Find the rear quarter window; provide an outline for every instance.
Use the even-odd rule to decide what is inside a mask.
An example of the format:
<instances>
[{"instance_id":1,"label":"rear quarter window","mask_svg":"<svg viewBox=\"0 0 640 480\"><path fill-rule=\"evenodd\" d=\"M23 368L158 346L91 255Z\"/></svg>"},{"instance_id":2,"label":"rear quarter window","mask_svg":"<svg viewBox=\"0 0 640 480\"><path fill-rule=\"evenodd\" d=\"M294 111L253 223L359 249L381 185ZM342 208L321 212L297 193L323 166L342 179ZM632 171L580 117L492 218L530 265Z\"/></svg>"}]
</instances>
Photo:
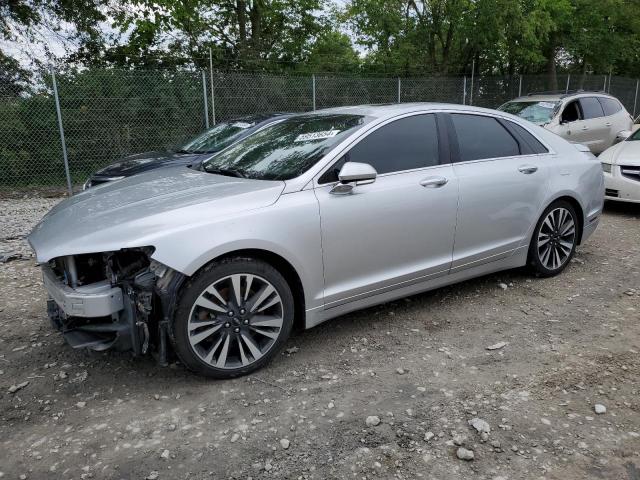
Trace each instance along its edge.
<instances>
[{"instance_id":1,"label":"rear quarter window","mask_svg":"<svg viewBox=\"0 0 640 480\"><path fill-rule=\"evenodd\" d=\"M512 131L520 140L529 150L528 154L539 154L548 153L548 149L532 134L523 127L513 122L505 121L508 126ZM523 154L525 153L523 150Z\"/></svg>"}]
</instances>

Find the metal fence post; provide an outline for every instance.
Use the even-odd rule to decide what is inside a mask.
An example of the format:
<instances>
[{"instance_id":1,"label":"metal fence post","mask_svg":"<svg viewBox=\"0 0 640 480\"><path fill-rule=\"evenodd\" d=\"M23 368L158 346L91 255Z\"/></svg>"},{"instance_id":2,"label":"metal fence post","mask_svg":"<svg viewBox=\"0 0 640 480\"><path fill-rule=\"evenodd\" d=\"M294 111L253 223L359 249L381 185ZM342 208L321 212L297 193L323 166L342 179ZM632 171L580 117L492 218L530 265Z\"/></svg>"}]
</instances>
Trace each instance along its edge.
<instances>
[{"instance_id":1,"label":"metal fence post","mask_svg":"<svg viewBox=\"0 0 640 480\"><path fill-rule=\"evenodd\" d=\"M401 103L401 79L399 76L397 79L397 103Z\"/></svg>"},{"instance_id":2,"label":"metal fence post","mask_svg":"<svg viewBox=\"0 0 640 480\"><path fill-rule=\"evenodd\" d=\"M213 68L212 51L209 47L209 52L210 74L210 84L211 98L212 120L212 124L215 125L216 123L215 107L214 92L214 85Z\"/></svg>"},{"instance_id":3,"label":"metal fence post","mask_svg":"<svg viewBox=\"0 0 640 480\"><path fill-rule=\"evenodd\" d=\"M603 92L605 92L608 90L606 89L607 83L607 75L604 75L604 81Z\"/></svg>"},{"instance_id":4,"label":"metal fence post","mask_svg":"<svg viewBox=\"0 0 640 480\"><path fill-rule=\"evenodd\" d=\"M470 102L469 105L473 106L473 98L474 80L475 60L475 58L472 62L471 82Z\"/></svg>"},{"instance_id":5,"label":"metal fence post","mask_svg":"<svg viewBox=\"0 0 640 480\"><path fill-rule=\"evenodd\" d=\"M565 89L565 94L568 93L570 84L570 72L567 76L566 88Z\"/></svg>"},{"instance_id":6,"label":"metal fence post","mask_svg":"<svg viewBox=\"0 0 640 480\"><path fill-rule=\"evenodd\" d=\"M208 102L207 95L205 71L203 69L202 74L203 95L204 105L205 127L207 129L209 129L209 123Z\"/></svg>"},{"instance_id":7,"label":"metal fence post","mask_svg":"<svg viewBox=\"0 0 640 480\"><path fill-rule=\"evenodd\" d=\"M317 110L316 109L316 79L315 74L312 74L312 101L313 111Z\"/></svg>"},{"instance_id":8,"label":"metal fence post","mask_svg":"<svg viewBox=\"0 0 640 480\"><path fill-rule=\"evenodd\" d=\"M640 78L638 81L637 79L636 85L634 101L633 115L631 115L635 118L636 113L636 109L638 97L638 92L640 84Z\"/></svg>"},{"instance_id":9,"label":"metal fence post","mask_svg":"<svg viewBox=\"0 0 640 480\"><path fill-rule=\"evenodd\" d=\"M521 97L522 95L522 80L523 78L521 73L519 76L519 84L518 97Z\"/></svg>"},{"instance_id":10,"label":"metal fence post","mask_svg":"<svg viewBox=\"0 0 640 480\"><path fill-rule=\"evenodd\" d=\"M60 138L62 149L67 186L70 197L73 195L72 185L69 166L66 145L65 139L58 93L54 67L50 65L50 71L52 79L52 83L56 108Z\"/></svg>"},{"instance_id":11,"label":"metal fence post","mask_svg":"<svg viewBox=\"0 0 640 480\"><path fill-rule=\"evenodd\" d=\"M610 93L611 85L611 77L612 73L611 68L609 74L608 88L607 92Z\"/></svg>"},{"instance_id":12,"label":"metal fence post","mask_svg":"<svg viewBox=\"0 0 640 480\"><path fill-rule=\"evenodd\" d=\"M467 78L468 77L464 76L463 81L463 100L462 104L465 105L466 105L466 94L467 82Z\"/></svg>"}]
</instances>

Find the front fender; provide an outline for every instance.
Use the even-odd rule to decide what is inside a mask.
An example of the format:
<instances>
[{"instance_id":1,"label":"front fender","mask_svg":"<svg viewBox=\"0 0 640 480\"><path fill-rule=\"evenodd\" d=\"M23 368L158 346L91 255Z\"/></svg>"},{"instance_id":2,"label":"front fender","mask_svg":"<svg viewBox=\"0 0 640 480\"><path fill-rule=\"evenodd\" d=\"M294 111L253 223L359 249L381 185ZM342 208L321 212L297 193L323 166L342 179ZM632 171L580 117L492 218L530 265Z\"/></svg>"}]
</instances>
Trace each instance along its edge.
<instances>
[{"instance_id":1,"label":"front fender","mask_svg":"<svg viewBox=\"0 0 640 480\"><path fill-rule=\"evenodd\" d=\"M300 278L305 294L305 303L308 309L322 305L324 284L321 243L320 220L317 202L312 190L308 190L282 195L274 205L259 209L240 213L233 216L192 225L179 231L170 231L151 242L155 248L152 258L188 276L192 276L201 268L216 258L239 250L256 249L273 253L283 258L293 266Z\"/></svg>"}]
</instances>

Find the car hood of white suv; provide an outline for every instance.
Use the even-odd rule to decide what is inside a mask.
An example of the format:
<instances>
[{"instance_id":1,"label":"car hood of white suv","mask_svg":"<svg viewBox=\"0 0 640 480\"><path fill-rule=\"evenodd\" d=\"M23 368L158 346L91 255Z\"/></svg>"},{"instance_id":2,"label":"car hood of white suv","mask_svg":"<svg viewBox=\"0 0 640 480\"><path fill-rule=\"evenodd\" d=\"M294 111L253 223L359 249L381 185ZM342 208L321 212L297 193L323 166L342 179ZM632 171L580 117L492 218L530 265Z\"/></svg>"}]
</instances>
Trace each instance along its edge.
<instances>
[{"instance_id":1,"label":"car hood of white suv","mask_svg":"<svg viewBox=\"0 0 640 480\"><path fill-rule=\"evenodd\" d=\"M48 213L29 235L28 240L36 254L38 262L45 262L60 256L111 251L122 249L155 245L153 241L167 232L190 227L245 211L266 207L277 201L285 186L284 181L265 181L223 176L183 167L159 169L89 189L61 202Z\"/></svg>"},{"instance_id":2,"label":"car hood of white suv","mask_svg":"<svg viewBox=\"0 0 640 480\"><path fill-rule=\"evenodd\" d=\"M640 166L640 141L635 140L633 141L624 141L617 144L604 151L598 158L601 162L619 165Z\"/></svg>"}]
</instances>

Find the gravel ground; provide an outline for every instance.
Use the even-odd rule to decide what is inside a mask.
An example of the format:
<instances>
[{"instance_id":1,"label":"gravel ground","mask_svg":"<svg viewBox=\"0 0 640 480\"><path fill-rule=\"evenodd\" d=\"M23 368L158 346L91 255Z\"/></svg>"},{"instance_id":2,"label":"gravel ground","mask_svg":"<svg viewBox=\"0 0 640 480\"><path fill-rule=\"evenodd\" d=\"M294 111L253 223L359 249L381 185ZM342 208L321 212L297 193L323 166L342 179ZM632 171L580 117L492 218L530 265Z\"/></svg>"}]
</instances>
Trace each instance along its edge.
<instances>
[{"instance_id":1,"label":"gravel ground","mask_svg":"<svg viewBox=\"0 0 640 480\"><path fill-rule=\"evenodd\" d=\"M640 479L640 207L608 205L600 227L560 277L536 280L519 270L488 276L341 317L293 337L280 357L257 374L230 381L208 381L190 374L177 364L159 369L151 358L135 359L124 353L95 353L72 350L49 328L40 276L32 258L0 264L0 451L0 478L87 478L130 479L278 478L327 479L339 478L520 479ZM21 237L55 201L50 199L15 199L0 202L1 250L26 254Z\"/></svg>"}]
</instances>

